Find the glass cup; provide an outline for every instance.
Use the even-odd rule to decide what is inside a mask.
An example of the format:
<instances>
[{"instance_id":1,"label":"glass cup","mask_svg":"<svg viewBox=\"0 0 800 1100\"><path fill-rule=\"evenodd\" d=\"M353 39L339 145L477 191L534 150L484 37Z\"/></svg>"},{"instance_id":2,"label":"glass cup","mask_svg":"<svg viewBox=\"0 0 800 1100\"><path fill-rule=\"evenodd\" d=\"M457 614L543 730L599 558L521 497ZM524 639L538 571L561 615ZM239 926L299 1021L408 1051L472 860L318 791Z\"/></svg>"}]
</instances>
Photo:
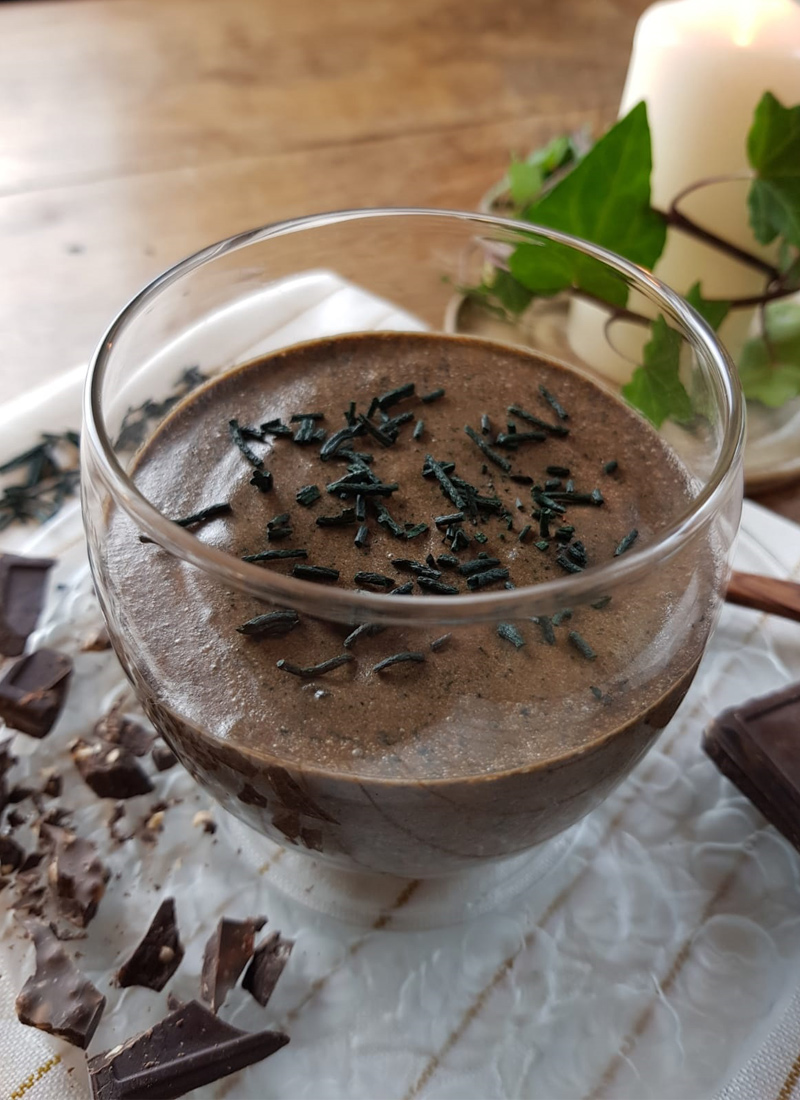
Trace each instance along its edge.
<instances>
[{"instance_id":1,"label":"glass cup","mask_svg":"<svg viewBox=\"0 0 800 1100\"><path fill-rule=\"evenodd\" d=\"M220 242L179 263L142 290L116 318L95 354L86 390L82 441L83 509L93 574L112 643L148 715L185 767L231 813L281 845L343 868L418 878L459 874L532 851L588 814L625 777L670 720L693 678L721 606L741 506L742 400L728 360L707 325L684 301L641 268L596 246L553 231L486 215L428 210L362 210L313 216L268 226ZM579 263L650 303L680 343L680 375L692 405L692 415L662 423L658 433L685 473L686 491L651 537L597 566L537 583L457 595L396 595L314 583L229 553L224 520L192 529L176 524L168 465L161 480L141 482L137 457L199 380L220 378L241 365L305 341L373 330L406 332L411 342L446 331L455 288L478 283L487 256L494 265L522 247L533 263ZM356 658L329 674L294 680L275 667L284 645L237 635L221 608L240 621L276 609L291 609L337 652ZM524 333L501 326L490 345L475 338L474 350L509 356L535 352L579 373L584 369L549 320L550 300L537 327L528 312ZM381 656L403 651L425 656L380 676L371 671ZM487 377L487 396L502 392L502 379ZM427 547L408 542L406 556L424 558ZM433 554L447 550L431 523ZM366 627L358 644L343 641L358 625ZM506 650L497 650L497 629L505 633ZM613 457L625 464L625 439ZM363 721L344 723L359 706Z\"/></svg>"}]
</instances>

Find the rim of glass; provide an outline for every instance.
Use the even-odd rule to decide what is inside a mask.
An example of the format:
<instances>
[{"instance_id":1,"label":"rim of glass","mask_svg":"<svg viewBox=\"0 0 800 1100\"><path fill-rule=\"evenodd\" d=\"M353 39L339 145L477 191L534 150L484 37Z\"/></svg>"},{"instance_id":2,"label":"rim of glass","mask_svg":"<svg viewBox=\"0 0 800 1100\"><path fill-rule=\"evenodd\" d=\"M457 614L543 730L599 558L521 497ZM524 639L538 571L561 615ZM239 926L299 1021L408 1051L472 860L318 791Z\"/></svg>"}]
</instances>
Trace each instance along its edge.
<instances>
[{"instance_id":1,"label":"rim of glass","mask_svg":"<svg viewBox=\"0 0 800 1100\"><path fill-rule=\"evenodd\" d=\"M110 325L92 357L83 395L83 440L93 451L97 469L112 498L147 535L168 551L224 583L272 603L287 604L314 614L324 603L324 617L342 621L381 622L408 625L486 621L524 615L531 604L582 602L624 578L637 579L659 562L668 558L712 517L738 473L744 440L744 408L741 390L732 362L705 321L684 299L642 267L588 241L546 227L481 213L431 208L366 208L328 212L273 223L226 238L181 260L151 281L126 304ZM685 339L689 332L695 346L716 372L723 399L725 430L720 453L709 479L687 510L646 547L574 575L509 590L461 595L454 597L419 595L397 597L359 590L324 587L242 562L226 551L209 546L189 531L172 522L139 491L118 460L104 425L101 390L117 339L160 292L204 264L253 244L294 233L350 222L384 219L445 219L495 231L538 237L564 244L602 262L658 299L662 311L678 324Z\"/></svg>"}]
</instances>

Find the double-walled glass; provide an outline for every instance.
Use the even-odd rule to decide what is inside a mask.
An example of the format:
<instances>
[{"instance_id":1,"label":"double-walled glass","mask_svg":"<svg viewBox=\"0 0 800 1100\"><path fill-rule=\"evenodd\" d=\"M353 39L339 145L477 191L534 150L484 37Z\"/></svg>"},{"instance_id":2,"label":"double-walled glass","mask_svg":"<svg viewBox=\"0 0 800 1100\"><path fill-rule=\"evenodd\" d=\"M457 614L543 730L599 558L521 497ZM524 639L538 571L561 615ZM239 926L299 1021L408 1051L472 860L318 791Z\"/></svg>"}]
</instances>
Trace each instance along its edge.
<instances>
[{"instance_id":1,"label":"double-walled glass","mask_svg":"<svg viewBox=\"0 0 800 1100\"><path fill-rule=\"evenodd\" d=\"M430 878L520 854L569 827L601 802L638 761L670 719L692 681L720 607L741 506L742 407L738 386L711 331L683 301L642 269L587 243L502 219L456 212L364 210L315 216L273 225L219 243L187 259L151 283L120 313L96 353L86 391L82 459L83 506L93 572L113 645L147 712L187 769L227 810L280 843L345 867ZM136 486L136 455L199 378L215 378L261 356L306 340L366 330L451 331L462 302L457 288L478 282L487 259L495 266L521 245L581 260L646 300L679 336L681 378L692 403L692 416L664 422L659 431L684 466L688 495L651 540L597 566L540 583L447 597L420 593L398 596L315 583L232 556L221 541L175 524ZM200 629L195 610L227 603L249 616L289 608L330 632L332 652L362 623L384 628L367 639L368 648L333 673L297 683L290 705L270 689L281 647L219 632L210 613ZM569 348L556 300L544 303L538 323L495 325L491 338L537 352L585 374L590 368ZM475 656L503 623L526 641L524 665L510 643L506 665L488 681ZM364 729L343 727L328 716L338 692L362 706ZM429 657L382 676L371 673L379 655L415 651ZM298 750L292 723L313 710L317 733ZM569 675L550 672L555 653L572 653ZM586 659L572 633L594 642L597 659ZM625 462L625 440L614 457ZM440 651L430 645L448 633Z\"/></svg>"}]
</instances>

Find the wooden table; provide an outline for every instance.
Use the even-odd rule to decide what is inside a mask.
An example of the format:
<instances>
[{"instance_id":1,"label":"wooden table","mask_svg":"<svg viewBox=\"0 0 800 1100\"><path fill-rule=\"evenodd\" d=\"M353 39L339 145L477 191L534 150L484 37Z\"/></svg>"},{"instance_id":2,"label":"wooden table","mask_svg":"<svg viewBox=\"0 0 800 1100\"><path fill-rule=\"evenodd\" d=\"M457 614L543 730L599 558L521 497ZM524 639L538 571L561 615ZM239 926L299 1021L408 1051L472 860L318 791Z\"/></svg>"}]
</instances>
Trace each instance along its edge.
<instances>
[{"instance_id":1,"label":"wooden table","mask_svg":"<svg viewBox=\"0 0 800 1100\"><path fill-rule=\"evenodd\" d=\"M161 269L205 244L251 226L318 210L370 205L425 205L472 208L486 188L502 174L512 148L522 152L557 132L586 124L596 132L615 118L636 22L648 0L172 0L76 0L0 4L0 395L5 400L87 359L109 320L128 297Z\"/></svg>"}]
</instances>

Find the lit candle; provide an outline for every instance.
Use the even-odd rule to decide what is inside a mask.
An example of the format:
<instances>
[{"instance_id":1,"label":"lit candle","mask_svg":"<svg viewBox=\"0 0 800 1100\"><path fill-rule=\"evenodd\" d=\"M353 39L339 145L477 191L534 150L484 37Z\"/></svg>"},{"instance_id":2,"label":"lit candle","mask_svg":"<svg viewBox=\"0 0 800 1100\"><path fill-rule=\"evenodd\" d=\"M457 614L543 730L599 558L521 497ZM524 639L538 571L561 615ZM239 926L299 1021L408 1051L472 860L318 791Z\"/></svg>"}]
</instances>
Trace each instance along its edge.
<instances>
[{"instance_id":1,"label":"lit candle","mask_svg":"<svg viewBox=\"0 0 800 1100\"><path fill-rule=\"evenodd\" d=\"M766 90L790 107L800 102L800 5L790 0L673 0L652 5L639 20L620 110L622 116L643 99L647 103L653 150L652 204L665 211L686 188L706 178L747 173L746 140L756 105ZM763 290L766 276L673 227L654 273L683 295L699 279L704 297L728 299L756 295ZM628 379L640 357L647 330L619 322L609 329L613 347L603 334L609 312L576 299L571 308L567 334L574 351L591 366L621 383ZM741 180L710 185L681 199L680 210L702 227L766 260L774 260L775 250L757 245L750 228L746 203L747 183ZM731 313L719 333L735 360L753 317L747 309Z\"/></svg>"}]
</instances>

